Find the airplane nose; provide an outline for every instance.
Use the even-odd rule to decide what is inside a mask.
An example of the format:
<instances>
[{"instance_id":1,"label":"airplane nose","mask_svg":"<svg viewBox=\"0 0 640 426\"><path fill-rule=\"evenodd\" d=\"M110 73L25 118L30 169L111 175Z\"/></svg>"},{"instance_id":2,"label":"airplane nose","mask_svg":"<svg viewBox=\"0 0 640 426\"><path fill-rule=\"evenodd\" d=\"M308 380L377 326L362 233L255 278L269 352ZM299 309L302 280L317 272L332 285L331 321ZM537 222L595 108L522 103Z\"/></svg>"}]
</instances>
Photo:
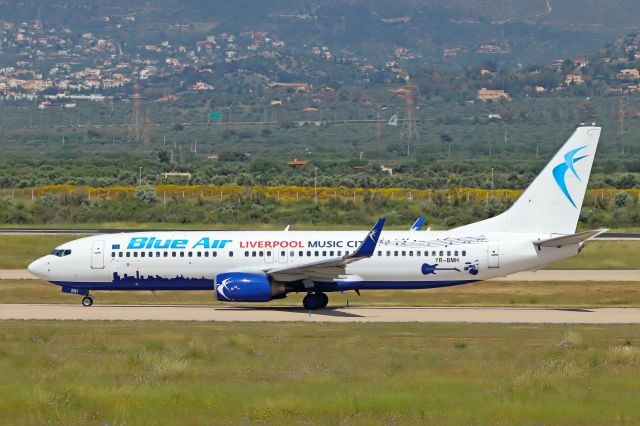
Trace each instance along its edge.
<instances>
[{"instance_id":1,"label":"airplane nose","mask_svg":"<svg viewBox=\"0 0 640 426\"><path fill-rule=\"evenodd\" d=\"M30 264L27 269L30 273L39 278L43 278L46 272L46 262L43 258L39 258Z\"/></svg>"}]
</instances>

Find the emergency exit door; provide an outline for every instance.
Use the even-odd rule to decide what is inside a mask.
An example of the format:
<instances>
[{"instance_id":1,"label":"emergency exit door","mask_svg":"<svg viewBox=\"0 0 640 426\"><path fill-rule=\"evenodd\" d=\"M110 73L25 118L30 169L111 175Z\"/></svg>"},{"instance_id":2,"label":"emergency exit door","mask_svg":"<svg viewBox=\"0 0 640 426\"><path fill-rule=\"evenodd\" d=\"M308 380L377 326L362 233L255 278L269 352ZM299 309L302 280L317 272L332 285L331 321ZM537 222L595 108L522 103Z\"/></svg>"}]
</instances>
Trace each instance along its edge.
<instances>
[{"instance_id":1,"label":"emergency exit door","mask_svg":"<svg viewBox=\"0 0 640 426\"><path fill-rule=\"evenodd\" d=\"M277 258L279 263L287 263L288 259L288 253L286 250L280 249L277 253Z\"/></svg>"}]
</instances>

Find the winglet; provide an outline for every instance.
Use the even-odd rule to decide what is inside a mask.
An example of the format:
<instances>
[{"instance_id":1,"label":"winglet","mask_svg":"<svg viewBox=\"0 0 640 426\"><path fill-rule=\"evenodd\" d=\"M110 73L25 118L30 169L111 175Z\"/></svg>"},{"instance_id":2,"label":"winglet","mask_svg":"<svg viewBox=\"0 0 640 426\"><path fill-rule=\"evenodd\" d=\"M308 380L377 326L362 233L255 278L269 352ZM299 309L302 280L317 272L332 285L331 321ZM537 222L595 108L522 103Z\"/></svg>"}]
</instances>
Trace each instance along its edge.
<instances>
[{"instance_id":1,"label":"winglet","mask_svg":"<svg viewBox=\"0 0 640 426\"><path fill-rule=\"evenodd\" d=\"M354 252L347 256L342 259L347 260L358 260L356 259L371 257L373 254L377 245L382 229L385 223L385 219L381 217L377 222L360 245Z\"/></svg>"},{"instance_id":2,"label":"winglet","mask_svg":"<svg viewBox=\"0 0 640 426\"><path fill-rule=\"evenodd\" d=\"M417 231L421 230L423 225L424 225L426 219L425 216L419 216L411 227L410 230L411 231Z\"/></svg>"}]
</instances>

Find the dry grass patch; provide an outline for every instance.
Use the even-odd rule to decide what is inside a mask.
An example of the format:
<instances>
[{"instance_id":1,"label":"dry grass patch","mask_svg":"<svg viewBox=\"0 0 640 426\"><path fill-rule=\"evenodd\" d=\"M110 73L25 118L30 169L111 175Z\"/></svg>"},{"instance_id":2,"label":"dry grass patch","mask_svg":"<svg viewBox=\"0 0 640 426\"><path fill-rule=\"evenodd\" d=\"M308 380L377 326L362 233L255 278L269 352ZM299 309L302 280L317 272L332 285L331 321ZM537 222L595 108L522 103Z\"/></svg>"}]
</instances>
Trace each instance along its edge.
<instances>
[{"instance_id":1,"label":"dry grass patch","mask_svg":"<svg viewBox=\"0 0 640 426\"><path fill-rule=\"evenodd\" d=\"M249 423L290 424L419 424L587 424L636 423L640 422L639 389L640 374L638 351L629 343L640 335L639 325L598 326L466 324L377 324L82 322L0 321L0 419L11 419L13 424L228 424Z\"/></svg>"},{"instance_id":2,"label":"dry grass patch","mask_svg":"<svg viewBox=\"0 0 640 426\"><path fill-rule=\"evenodd\" d=\"M624 366L630 366L640 364L640 348L636 348L629 345L618 345L610 348L607 352L607 362L615 365Z\"/></svg>"}]
</instances>

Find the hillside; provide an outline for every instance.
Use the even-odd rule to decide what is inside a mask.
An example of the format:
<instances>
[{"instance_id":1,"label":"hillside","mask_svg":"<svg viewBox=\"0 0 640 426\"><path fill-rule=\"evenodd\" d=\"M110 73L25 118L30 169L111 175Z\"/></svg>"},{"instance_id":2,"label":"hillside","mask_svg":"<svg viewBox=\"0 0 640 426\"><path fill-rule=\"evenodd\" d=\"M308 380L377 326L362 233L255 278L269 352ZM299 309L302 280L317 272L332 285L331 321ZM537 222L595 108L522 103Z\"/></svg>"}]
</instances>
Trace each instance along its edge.
<instances>
[{"instance_id":1,"label":"hillside","mask_svg":"<svg viewBox=\"0 0 640 426\"><path fill-rule=\"evenodd\" d=\"M118 39L123 49L142 43L164 40L194 40L212 30L233 32L263 31L275 34L287 42L292 49L303 50L312 45L328 46L337 56L381 62L394 58L417 64L437 64L452 67L486 61L517 63L544 63L559 57L569 57L596 49L618 36L635 31L639 28L635 4L630 0L605 1L601 0L579 1L534 0L529 2L502 0L399 0L392 3L380 0L354 0L347 2L335 0L312 1L274 0L266 2L239 0L233 2L194 0L189 1L161 0L136 4L122 0L96 2L85 0L73 2L34 0L20 1L0 0L0 16L11 21L33 21L39 16L45 33L49 27L71 26L74 30L99 33L106 27L113 27L117 19L132 17L136 20L118 28ZM106 25L103 20L110 17Z\"/></svg>"}]
</instances>

